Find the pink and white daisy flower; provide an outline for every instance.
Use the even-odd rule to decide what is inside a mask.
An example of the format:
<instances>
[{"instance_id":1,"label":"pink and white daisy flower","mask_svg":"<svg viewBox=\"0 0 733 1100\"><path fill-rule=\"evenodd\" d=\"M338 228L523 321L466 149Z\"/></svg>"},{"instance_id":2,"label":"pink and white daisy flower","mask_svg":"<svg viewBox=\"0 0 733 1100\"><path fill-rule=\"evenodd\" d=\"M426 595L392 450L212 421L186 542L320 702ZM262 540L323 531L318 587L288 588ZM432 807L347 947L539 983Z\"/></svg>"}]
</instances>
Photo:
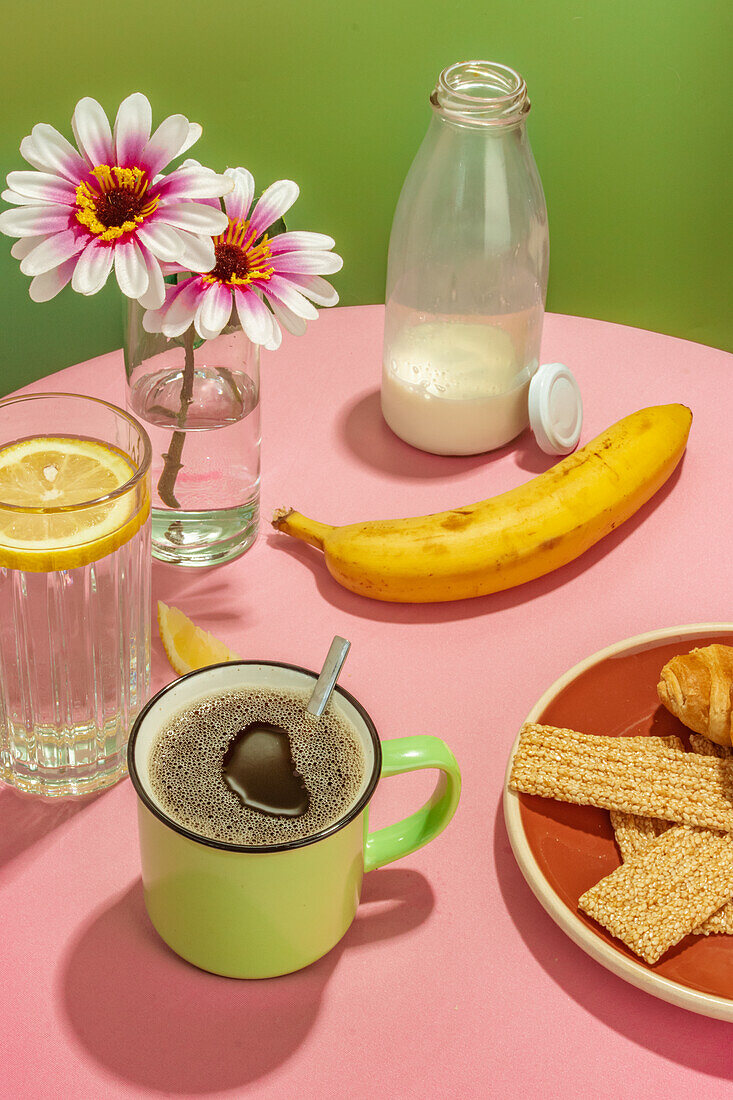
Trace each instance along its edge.
<instances>
[{"instance_id":1,"label":"pink and white daisy flower","mask_svg":"<svg viewBox=\"0 0 733 1100\"><path fill-rule=\"evenodd\" d=\"M196 273L166 289L166 300L161 308L147 310L142 324L149 333L161 331L168 337L180 336L192 323L201 339L215 339L229 322L234 306L242 328L252 342L273 350L280 346L282 335L280 325L298 336L305 331L307 321L318 317L316 305L329 306L337 304L339 295L322 276L339 271L344 261L331 250L336 242L329 236L310 232L285 232L270 238L266 232L294 203L300 191L294 182L281 179L266 189L250 213L254 192L254 181L251 173L242 167L226 170L225 176L233 182L233 190L223 198L228 225L212 240L217 262L210 271L198 266L187 269Z\"/></svg>"},{"instance_id":2,"label":"pink and white daisy flower","mask_svg":"<svg viewBox=\"0 0 733 1100\"><path fill-rule=\"evenodd\" d=\"M96 294L105 284L113 266L121 292L148 308L158 308L166 299L161 263L178 263L204 271L216 264L211 236L226 229L227 218L211 200L228 193L232 181L198 164L188 163L161 177L161 171L199 139L202 129L180 114L167 117L151 135L152 111L146 96L135 92L120 104L113 130L100 103L88 97L78 101L71 121L78 150L51 125L38 123L20 145L21 155L36 170L10 172L2 198L17 208L0 213L0 231L18 239L11 251L23 273L33 277L29 294L34 301L50 300L70 281L74 290L86 295Z\"/></svg>"}]
</instances>

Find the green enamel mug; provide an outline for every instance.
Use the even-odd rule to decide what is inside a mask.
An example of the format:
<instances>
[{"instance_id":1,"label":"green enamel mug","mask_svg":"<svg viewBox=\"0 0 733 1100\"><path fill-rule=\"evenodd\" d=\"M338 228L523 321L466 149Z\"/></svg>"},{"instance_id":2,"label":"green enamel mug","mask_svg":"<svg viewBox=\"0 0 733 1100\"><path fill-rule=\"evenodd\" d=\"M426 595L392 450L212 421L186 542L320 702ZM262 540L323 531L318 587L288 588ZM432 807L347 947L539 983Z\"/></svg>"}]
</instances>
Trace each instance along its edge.
<instances>
[{"instance_id":1,"label":"green enamel mug","mask_svg":"<svg viewBox=\"0 0 733 1100\"><path fill-rule=\"evenodd\" d=\"M301 690L313 687L318 674L287 663L238 661L209 667L185 675L155 694L134 722L128 748L129 773L138 797L138 816L144 898L149 917L160 936L179 956L207 971L238 978L267 978L299 970L325 955L346 933L358 908L363 874L409 854L436 838L455 814L460 794L460 772L453 754L440 739L429 736L404 737L382 743L365 708L348 692L337 685L331 702L352 725L360 738L367 766L356 800L342 817L319 832L302 840L257 847L214 841L191 832L168 815L157 800L148 777L148 759L157 736L177 713L205 698L233 690L268 687ZM399 822L369 833L368 806L380 778L423 769L439 771L433 794L420 809Z\"/></svg>"}]
</instances>

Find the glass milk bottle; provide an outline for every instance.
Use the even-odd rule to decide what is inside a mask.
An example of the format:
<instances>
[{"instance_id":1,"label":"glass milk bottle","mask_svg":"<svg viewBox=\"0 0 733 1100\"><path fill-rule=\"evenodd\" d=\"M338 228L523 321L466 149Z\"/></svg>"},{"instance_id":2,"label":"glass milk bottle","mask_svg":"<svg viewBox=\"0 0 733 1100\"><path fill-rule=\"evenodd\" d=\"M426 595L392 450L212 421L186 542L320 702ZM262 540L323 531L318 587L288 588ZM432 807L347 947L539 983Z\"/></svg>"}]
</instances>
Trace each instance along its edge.
<instances>
[{"instance_id":1,"label":"glass milk bottle","mask_svg":"<svg viewBox=\"0 0 733 1100\"><path fill-rule=\"evenodd\" d=\"M396 209L389 246L382 382L382 410L389 427L408 444L436 454L476 454L502 446L522 432L528 424L528 387L537 368L546 291L549 251L546 208L542 188L524 124L530 107L525 80L510 68L490 61L456 63L443 71L430 98L433 117L405 181Z\"/></svg>"}]
</instances>

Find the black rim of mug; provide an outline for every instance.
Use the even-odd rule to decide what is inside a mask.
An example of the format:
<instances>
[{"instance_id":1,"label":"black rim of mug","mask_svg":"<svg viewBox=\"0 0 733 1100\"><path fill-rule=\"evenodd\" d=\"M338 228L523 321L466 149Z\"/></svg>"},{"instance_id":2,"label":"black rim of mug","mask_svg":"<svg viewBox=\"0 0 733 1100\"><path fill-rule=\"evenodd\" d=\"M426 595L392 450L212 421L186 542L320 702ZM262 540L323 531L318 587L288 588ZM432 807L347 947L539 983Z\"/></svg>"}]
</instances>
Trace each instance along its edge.
<instances>
[{"instance_id":1,"label":"black rim of mug","mask_svg":"<svg viewBox=\"0 0 733 1100\"><path fill-rule=\"evenodd\" d=\"M139 731L149 712L162 698L184 681L201 676L215 669L260 666L279 668L304 674L316 680L319 673L294 664L272 661L245 660L234 662L223 662L187 673L161 689L147 702L133 723L127 748L128 768L129 775L138 797L146 808L166 826L193 842L225 851L256 854L267 854L298 849L325 839L339 831L360 815L371 799L381 774L382 758L381 743L374 723L362 704L344 688L337 684L335 691L353 706L362 719L371 739L374 757L371 776L362 795L346 814L330 825L311 836L275 845L239 845L204 837L184 827L163 812L150 797L140 778L135 761L135 747ZM235 686L224 690L236 690Z\"/></svg>"}]
</instances>

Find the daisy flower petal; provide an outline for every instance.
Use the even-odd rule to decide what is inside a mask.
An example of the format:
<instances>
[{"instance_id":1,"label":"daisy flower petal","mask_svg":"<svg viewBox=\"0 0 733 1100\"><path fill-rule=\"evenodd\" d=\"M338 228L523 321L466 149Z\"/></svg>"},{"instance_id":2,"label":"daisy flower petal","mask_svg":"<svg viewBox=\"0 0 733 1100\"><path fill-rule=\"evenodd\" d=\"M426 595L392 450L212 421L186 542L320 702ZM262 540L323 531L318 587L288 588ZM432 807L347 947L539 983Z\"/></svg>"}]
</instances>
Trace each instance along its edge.
<instances>
[{"instance_id":1,"label":"daisy flower petal","mask_svg":"<svg viewBox=\"0 0 733 1100\"><path fill-rule=\"evenodd\" d=\"M195 202L165 204L165 222L175 228L198 234L219 235L227 229L228 221L226 214L206 204Z\"/></svg>"},{"instance_id":2,"label":"daisy flower petal","mask_svg":"<svg viewBox=\"0 0 733 1100\"><path fill-rule=\"evenodd\" d=\"M197 123L189 123L188 128L188 132L181 146L175 156L180 156L194 145L202 135L203 131L202 126Z\"/></svg>"},{"instance_id":3,"label":"daisy flower petal","mask_svg":"<svg viewBox=\"0 0 733 1100\"><path fill-rule=\"evenodd\" d=\"M230 288L218 283L209 285L197 308L194 320L196 330L203 339L211 339L217 337L228 322L232 311L232 294Z\"/></svg>"},{"instance_id":4,"label":"daisy flower petal","mask_svg":"<svg viewBox=\"0 0 733 1100\"><path fill-rule=\"evenodd\" d=\"M182 151L189 136L189 123L184 115L170 115L160 124L144 147L141 156L141 166L145 167L151 177L155 177L162 169Z\"/></svg>"},{"instance_id":5,"label":"daisy flower petal","mask_svg":"<svg viewBox=\"0 0 733 1100\"><path fill-rule=\"evenodd\" d=\"M257 238L263 234L269 226L284 214L293 205L299 194L299 188L295 182L287 180L281 180L274 183L265 190L256 204L250 220L251 227L256 233Z\"/></svg>"},{"instance_id":6,"label":"daisy flower petal","mask_svg":"<svg viewBox=\"0 0 733 1100\"><path fill-rule=\"evenodd\" d=\"M84 295L96 294L105 284L112 268L114 256L114 249L97 242L93 242L85 248L76 261L71 281L73 290Z\"/></svg>"},{"instance_id":7,"label":"daisy flower petal","mask_svg":"<svg viewBox=\"0 0 733 1100\"><path fill-rule=\"evenodd\" d=\"M175 288L176 294L171 296L170 302L166 301L161 329L167 337L179 336L189 328L193 322L198 306L207 289L208 284L204 283L202 279L195 276L186 280Z\"/></svg>"},{"instance_id":8,"label":"daisy flower petal","mask_svg":"<svg viewBox=\"0 0 733 1100\"><path fill-rule=\"evenodd\" d=\"M277 321L273 315L272 320L272 336L264 345L265 349L269 351L276 351L281 346L282 340L282 331Z\"/></svg>"},{"instance_id":9,"label":"daisy flower petal","mask_svg":"<svg viewBox=\"0 0 733 1100\"><path fill-rule=\"evenodd\" d=\"M145 331L152 332L162 332L162 323L166 316L168 311L175 300L184 290L186 286L186 281L180 283L170 286L166 286L165 293L165 300L160 308L153 310L147 309L143 317L142 323Z\"/></svg>"},{"instance_id":10,"label":"daisy flower petal","mask_svg":"<svg viewBox=\"0 0 733 1100\"><path fill-rule=\"evenodd\" d=\"M52 299L67 285L72 276L76 261L72 259L67 261L56 268L34 277L30 285L29 291L31 299L36 302L44 302Z\"/></svg>"},{"instance_id":11,"label":"daisy flower petal","mask_svg":"<svg viewBox=\"0 0 733 1100\"><path fill-rule=\"evenodd\" d=\"M41 171L61 176L77 185L80 179L87 171L87 164L70 142L52 126L42 123L34 125L31 135L24 138L20 146L21 155L33 167Z\"/></svg>"},{"instance_id":12,"label":"daisy flower petal","mask_svg":"<svg viewBox=\"0 0 733 1100\"><path fill-rule=\"evenodd\" d=\"M290 284L287 279L274 275L262 289L268 299L273 298L297 315L307 320L315 320L318 316L318 312L315 306Z\"/></svg>"},{"instance_id":13,"label":"daisy flower petal","mask_svg":"<svg viewBox=\"0 0 733 1100\"><path fill-rule=\"evenodd\" d=\"M258 296L252 290L242 290L235 286L235 303L240 323L245 333L254 344L266 344L273 339L273 316Z\"/></svg>"},{"instance_id":14,"label":"daisy flower petal","mask_svg":"<svg viewBox=\"0 0 733 1100\"><path fill-rule=\"evenodd\" d=\"M137 234L139 240L155 257L164 262L175 262L181 259L184 248L180 233L162 222L150 222L139 227Z\"/></svg>"},{"instance_id":15,"label":"daisy flower petal","mask_svg":"<svg viewBox=\"0 0 733 1100\"><path fill-rule=\"evenodd\" d=\"M152 123L152 108L146 96L138 92L130 95L119 106L114 127L114 141L116 164L121 167L130 167L138 165L142 152L150 138Z\"/></svg>"},{"instance_id":16,"label":"daisy flower petal","mask_svg":"<svg viewBox=\"0 0 733 1100\"><path fill-rule=\"evenodd\" d=\"M16 240L11 248L11 256L18 260L22 260L45 238L40 236L36 237L27 237Z\"/></svg>"},{"instance_id":17,"label":"daisy flower petal","mask_svg":"<svg viewBox=\"0 0 733 1100\"><path fill-rule=\"evenodd\" d=\"M208 272L214 268L216 261L214 242L211 237L201 237L180 229L176 231L181 242L181 250L179 254L179 261L186 270L198 272Z\"/></svg>"},{"instance_id":18,"label":"daisy flower petal","mask_svg":"<svg viewBox=\"0 0 733 1100\"><path fill-rule=\"evenodd\" d=\"M156 333L162 332L162 328L165 306L155 310L148 309L143 315L142 320L142 326L145 332Z\"/></svg>"},{"instance_id":19,"label":"daisy flower petal","mask_svg":"<svg viewBox=\"0 0 733 1100\"><path fill-rule=\"evenodd\" d=\"M293 335L299 336L305 333L307 326L307 322L305 318L298 316L285 306L271 299L270 304L276 317L282 326Z\"/></svg>"},{"instance_id":20,"label":"daisy flower petal","mask_svg":"<svg viewBox=\"0 0 733 1100\"><path fill-rule=\"evenodd\" d=\"M148 271L149 283L147 291L138 299L141 306L145 309L156 310L162 306L165 300L165 292L166 286L160 264L154 256L148 250L141 246L141 251Z\"/></svg>"},{"instance_id":21,"label":"daisy flower petal","mask_svg":"<svg viewBox=\"0 0 733 1100\"><path fill-rule=\"evenodd\" d=\"M76 202L76 188L72 183L53 174L34 171L13 171L8 174L7 179L8 187L19 196L26 200L39 204L56 204L74 206Z\"/></svg>"},{"instance_id":22,"label":"daisy flower petal","mask_svg":"<svg viewBox=\"0 0 733 1100\"><path fill-rule=\"evenodd\" d=\"M147 291L149 284L148 270L140 248L134 240L131 239L125 243L116 245L114 249L114 259L115 273L119 287L123 294L130 298L140 298Z\"/></svg>"},{"instance_id":23,"label":"daisy flower petal","mask_svg":"<svg viewBox=\"0 0 733 1100\"><path fill-rule=\"evenodd\" d=\"M0 231L9 236L18 237L47 235L60 232L69 227L69 209L50 206L22 206L0 213Z\"/></svg>"},{"instance_id":24,"label":"daisy flower petal","mask_svg":"<svg viewBox=\"0 0 733 1100\"><path fill-rule=\"evenodd\" d=\"M247 219L254 194L254 178L248 170L240 167L233 169L226 169L224 175L233 182L234 187L230 194L225 198L224 207L230 219L243 221Z\"/></svg>"},{"instance_id":25,"label":"daisy flower petal","mask_svg":"<svg viewBox=\"0 0 733 1100\"><path fill-rule=\"evenodd\" d=\"M340 270L343 265L343 260L338 254L331 252L317 252L292 252L279 254L272 257L275 269L278 274L332 274Z\"/></svg>"},{"instance_id":26,"label":"daisy flower petal","mask_svg":"<svg viewBox=\"0 0 733 1100\"><path fill-rule=\"evenodd\" d=\"M22 196L15 192L9 189L5 189L0 194L0 198L7 202L17 206L37 206L38 204L37 200Z\"/></svg>"},{"instance_id":27,"label":"daisy flower petal","mask_svg":"<svg viewBox=\"0 0 733 1100\"><path fill-rule=\"evenodd\" d=\"M317 275L304 275L290 274L287 281L295 287L306 297L318 305L329 307L338 304L339 296L336 290L324 279Z\"/></svg>"},{"instance_id":28,"label":"daisy flower petal","mask_svg":"<svg viewBox=\"0 0 733 1100\"><path fill-rule=\"evenodd\" d=\"M71 228L49 237L44 237L36 247L21 261L20 269L23 274L33 276L43 274L59 266L82 251L87 246L87 239L82 235L77 233Z\"/></svg>"},{"instance_id":29,"label":"daisy flower petal","mask_svg":"<svg viewBox=\"0 0 733 1100\"><path fill-rule=\"evenodd\" d=\"M335 240L329 236L320 233L295 231L280 234L272 238L268 243L269 249L272 254L301 250L329 250L335 246Z\"/></svg>"},{"instance_id":30,"label":"daisy flower petal","mask_svg":"<svg viewBox=\"0 0 733 1100\"><path fill-rule=\"evenodd\" d=\"M91 168L103 164L111 165L114 160L112 133L106 114L100 104L91 97L84 97L77 104L71 120L72 129L79 148Z\"/></svg>"},{"instance_id":31,"label":"daisy flower petal","mask_svg":"<svg viewBox=\"0 0 733 1100\"><path fill-rule=\"evenodd\" d=\"M156 192L168 202L183 196L187 199L211 199L215 209L220 210L220 206L215 199L228 194L232 188L232 181L226 177L200 165L188 167L184 165L163 178Z\"/></svg>"}]
</instances>

